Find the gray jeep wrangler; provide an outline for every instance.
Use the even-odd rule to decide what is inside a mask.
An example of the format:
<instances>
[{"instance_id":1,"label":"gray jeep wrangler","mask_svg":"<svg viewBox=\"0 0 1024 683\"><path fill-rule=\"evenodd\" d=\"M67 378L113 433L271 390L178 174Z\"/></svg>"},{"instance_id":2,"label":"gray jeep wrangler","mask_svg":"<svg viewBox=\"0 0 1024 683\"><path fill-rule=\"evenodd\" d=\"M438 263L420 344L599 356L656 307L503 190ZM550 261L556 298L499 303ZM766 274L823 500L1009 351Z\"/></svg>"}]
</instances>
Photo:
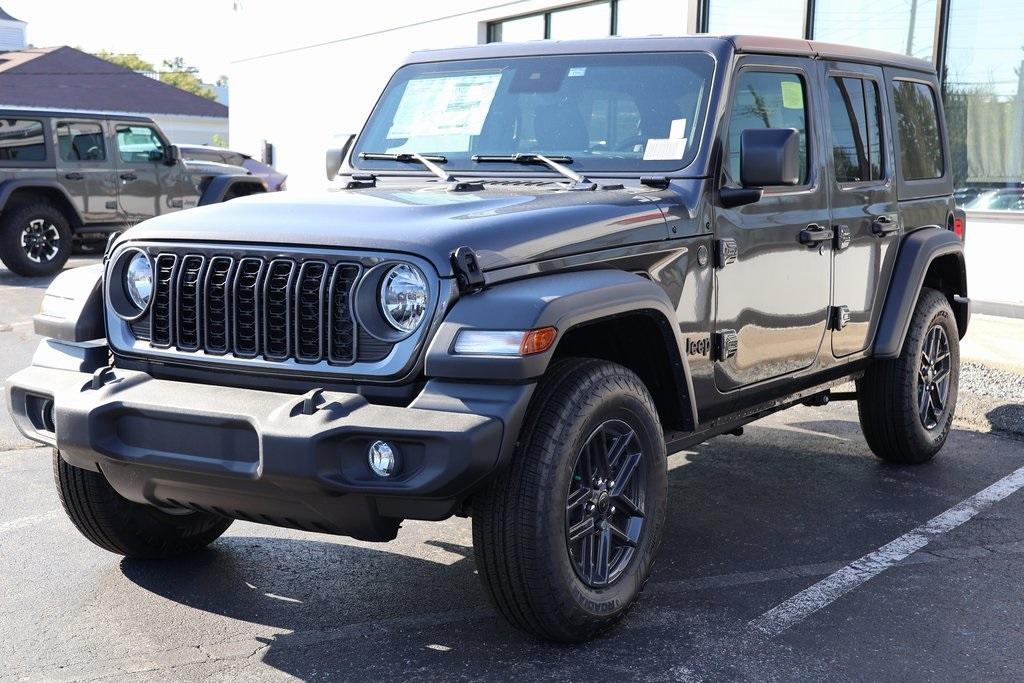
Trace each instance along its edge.
<instances>
[{"instance_id":1,"label":"gray jeep wrangler","mask_svg":"<svg viewBox=\"0 0 1024 683\"><path fill-rule=\"evenodd\" d=\"M43 276L59 272L72 252L73 242L103 236L164 213L266 191L264 184L244 169L223 164L184 162L152 119L131 116L111 117L71 112L0 110L0 260L12 271L23 276Z\"/></svg>"},{"instance_id":2,"label":"gray jeep wrangler","mask_svg":"<svg viewBox=\"0 0 1024 683\"><path fill-rule=\"evenodd\" d=\"M320 196L268 194L145 221L112 243L103 265L70 271L54 281L35 324L44 339L31 365L8 380L11 411L26 436L53 447L57 488L70 518L95 545L131 557L162 558L198 550L220 536L234 518L383 542L394 538L403 520L471 516L477 568L494 606L515 626L543 638L578 642L612 626L635 603L651 572L670 505L684 515L685 501L668 499L666 456L789 406L855 399L868 448L889 463L923 464L942 449L957 401L959 346L969 320L964 257L936 76L930 64L900 56L805 41L757 38L686 37L495 45L413 54L390 81L361 133L327 157L336 188ZM856 391L832 391L854 379Z\"/></svg>"}]
</instances>

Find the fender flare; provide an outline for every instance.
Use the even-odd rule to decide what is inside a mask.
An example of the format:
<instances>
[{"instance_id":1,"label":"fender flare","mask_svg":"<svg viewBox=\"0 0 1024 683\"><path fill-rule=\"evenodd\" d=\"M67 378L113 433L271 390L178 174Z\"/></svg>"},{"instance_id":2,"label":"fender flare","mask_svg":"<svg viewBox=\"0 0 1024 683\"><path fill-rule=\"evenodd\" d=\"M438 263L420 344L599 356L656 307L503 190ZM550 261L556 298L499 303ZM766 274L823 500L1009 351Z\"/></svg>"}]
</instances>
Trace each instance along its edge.
<instances>
[{"instance_id":1,"label":"fender flare","mask_svg":"<svg viewBox=\"0 0 1024 683\"><path fill-rule=\"evenodd\" d=\"M939 258L952 256L956 264L956 280L950 297L961 339L966 332L970 314L970 306L967 298L967 285L966 266L962 242L953 232L937 226L915 230L905 237L898 253L873 345L873 358L892 359L900 355L914 311L930 267Z\"/></svg>"},{"instance_id":2,"label":"fender flare","mask_svg":"<svg viewBox=\"0 0 1024 683\"><path fill-rule=\"evenodd\" d=\"M261 188L256 192L266 192L267 188L265 182L253 176L245 175L222 175L213 177L203 192L198 203L199 206L221 203L230 190L239 185L253 185Z\"/></svg>"},{"instance_id":3,"label":"fender flare","mask_svg":"<svg viewBox=\"0 0 1024 683\"><path fill-rule=\"evenodd\" d=\"M604 269L550 274L501 284L460 299L453 305L431 341L425 356L424 370L427 377L498 382L533 382L545 373L561 341L569 331L581 325L622 315L641 313L652 317L665 336L664 342L684 417L692 425L698 424L697 411L691 375L673 305L663 289L651 281L632 273L618 270ZM454 355L452 351L456 336L461 329L527 330L553 326L559 331L555 342L547 352L524 357Z\"/></svg>"},{"instance_id":4,"label":"fender flare","mask_svg":"<svg viewBox=\"0 0 1024 683\"><path fill-rule=\"evenodd\" d=\"M12 179L0 182L0 212L4 209L14 192L24 189L44 189L49 191L56 190L64 199L67 208L71 213L74 219L72 224L79 225L83 224L82 218L70 196L62 184L55 180L24 178L26 179Z\"/></svg>"},{"instance_id":5,"label":"fender flare","mask_svg":"<svg viewBox=\"0 0 1024 683\"><path fill-rule=\"evenodd\" d=\"M56 277L45 291L40 313L36 314L33 319L35 333L41 336L71 343L80 343L105 338L104 308L102 298L103 262L64 271Z\"/></svg>"}]
</instances>

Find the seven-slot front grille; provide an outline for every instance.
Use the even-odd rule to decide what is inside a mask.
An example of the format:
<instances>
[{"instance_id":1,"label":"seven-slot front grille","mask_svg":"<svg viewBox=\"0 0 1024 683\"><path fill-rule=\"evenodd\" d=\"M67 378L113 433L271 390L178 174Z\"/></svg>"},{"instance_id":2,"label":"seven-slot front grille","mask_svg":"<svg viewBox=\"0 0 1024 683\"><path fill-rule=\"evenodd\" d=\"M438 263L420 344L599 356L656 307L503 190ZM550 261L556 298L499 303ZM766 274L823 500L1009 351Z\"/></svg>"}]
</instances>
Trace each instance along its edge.
<instances>
[{"instance_id":1,"label":"seven-slot front grille","mask_svg":"<svg viewBox=\"0 0 1024 683\"><path fill-rule=\"evenodd\" d=\"M353 292L360 273L360 265L351 262L331 263L316 259L299 259L160 253L154 259L154 286L152 306L147 322L149 343L155 347L243 358L262 358L273 361L293 360L304 363L353 364L357 359L357 340L360 336L352 311Z\"/></svg>"}]
</instances>

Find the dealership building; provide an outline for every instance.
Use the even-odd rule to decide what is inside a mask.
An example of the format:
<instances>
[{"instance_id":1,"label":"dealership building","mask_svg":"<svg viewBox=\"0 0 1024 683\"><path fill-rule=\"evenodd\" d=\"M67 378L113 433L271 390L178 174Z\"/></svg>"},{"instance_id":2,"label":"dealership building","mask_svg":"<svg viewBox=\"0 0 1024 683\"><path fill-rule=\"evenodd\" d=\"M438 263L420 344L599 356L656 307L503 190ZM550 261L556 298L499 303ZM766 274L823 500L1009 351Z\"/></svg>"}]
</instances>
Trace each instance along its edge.
<instances>
[{"instance_id":1,"label":"dealership building","mask_svg":"<svg viewBox=\"0 0 1024 683\"><path fill-rule=\"evenodd\" d=\"M365 17L348 3L291 7L287 13L241 4L237 18L248 39L238 48L231 73L231 146L256 154L271 150L275 164L288 174L291 189L323 187L323 151L335 136L358 131L392 72L410 51L498 41L565 40L611 36L676 35L697 33L770 35L821 40L903 53L933 62L941 74L952 164L958 197L969 210L968 257L984 248L984 266L971 268L971 296L988 302L981 310L1024 315L1024 278L1019 276L1018 255L1024 247L1024 2L1016 0L614 0L586 2L451 0L442 3L386 2Z\"/></svg>"}]
</instances>

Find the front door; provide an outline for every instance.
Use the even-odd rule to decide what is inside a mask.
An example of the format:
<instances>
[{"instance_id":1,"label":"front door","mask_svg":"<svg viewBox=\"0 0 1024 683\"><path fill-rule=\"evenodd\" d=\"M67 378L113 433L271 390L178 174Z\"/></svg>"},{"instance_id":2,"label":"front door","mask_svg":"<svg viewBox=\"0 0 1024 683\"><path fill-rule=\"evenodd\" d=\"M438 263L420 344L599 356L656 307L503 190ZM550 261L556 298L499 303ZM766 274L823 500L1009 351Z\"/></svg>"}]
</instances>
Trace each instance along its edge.
<instances>
[{"instance_id":1,"label":"front door","mask_svg":"<svg viewBox=\"0 0 1024 683\"><path fill-rule=\"evenodd\" d=\"M738 188L740 175L740 138L743 130L757 128L794 128L800 133L800 180L797 186L766 187L760 201L735 208L717 207L715 225L718 252L728 254L734 247L735 261L719 263L716 272L716 332L720 341L727 332L735 332L736 352L716 363L715 374L718 389L728 391L805 369L815 363L827 328L830 298L831 250L828 193L815 110L820 105L812 87L815 65L810 59L753 57L743 59L733 79L731 102L720 136L723 163L720 183Z\"/></svg>"},{"instance_id":2,"label":"front door","mask_svg":"<svg viewBox=\"0 0 1024 683\"><path fill-rule=\"evenodd\" d=\"M128 221L133 224L174 209L172 194L176 188L175 177L177 166L168 166L164 159L170 146L161 136L154 126L142 123L115 123L115 137L117 148L118 202Z\"/></svg>"},{"instance_id":3,"label":"front door","mask_svg":"<svg viewBox=\"0 0 1024 683\"><path fill-rule=\"evenodd\" d=\"M58 152L58 168L59 180L70 196L76 208L86 223L94 224L101 223L116 224L119 220L115 166L112 156L107 148L107 137L104 125L101 121L57 121L55 128Z\"/></svg>"},{"instance_id":4,"label":"front door","mask_svg":"<svg viewBox=\"0 0 1024 683\"><path fill-rule=\"evenodd\" d=\"M886 124L882 68L864 65L832 62L826 64L826 92L831 156L829 179L833 222L837 237L834 255L833 304L849 313L847 323L832 331L831 345L834 356L841 357L863 351L873 337L898 248L900 230L891 147L891 133Z\"/></svg>"}]
</instances>

